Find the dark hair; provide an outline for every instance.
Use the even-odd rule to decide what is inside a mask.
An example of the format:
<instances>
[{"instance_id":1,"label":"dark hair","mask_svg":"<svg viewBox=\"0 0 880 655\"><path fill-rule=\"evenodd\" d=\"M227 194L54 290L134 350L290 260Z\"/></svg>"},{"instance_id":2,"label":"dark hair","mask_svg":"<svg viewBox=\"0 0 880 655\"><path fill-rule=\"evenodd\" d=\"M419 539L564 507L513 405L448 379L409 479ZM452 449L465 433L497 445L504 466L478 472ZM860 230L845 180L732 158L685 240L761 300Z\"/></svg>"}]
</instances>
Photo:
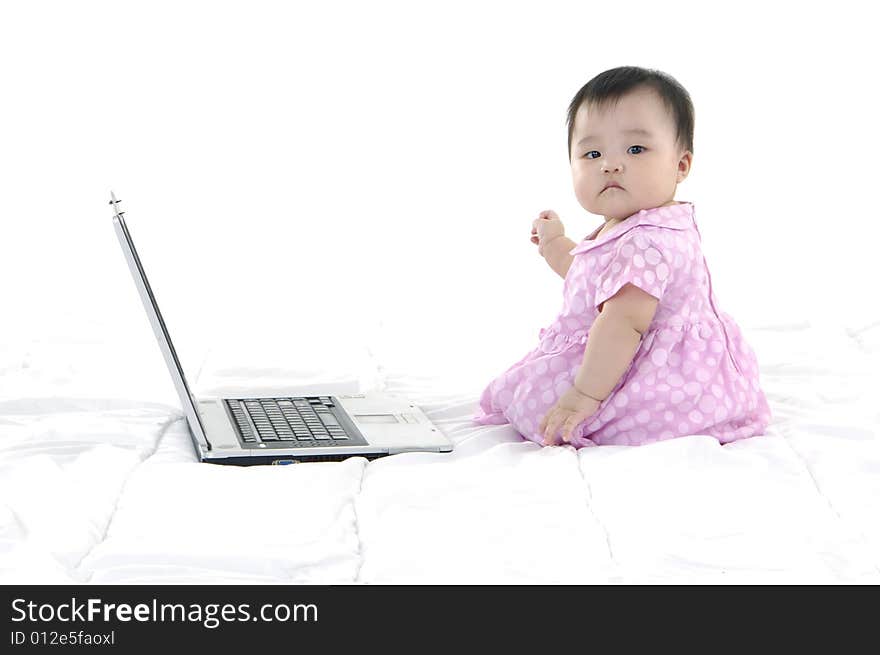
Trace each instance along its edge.
<instances>
[{"instance_id":1,"label":"dark hair","mask_svg":"<svg viewBox=\"0 0 880 655\"><path fill-rule=\"evenodd\" d=\"M684 87L671 76L661 71L632 66L624 66L605 71L596 76L588 82L576 93L569 106L567 118L568 134L568 157L571 162L571 146L576 112L584 104L602 107L616 103L626 94L638 89L647 88L654 90L672 116L676 131L676 144L693 153L694 109L690 96Z\"/></svg>"}]
</instances>

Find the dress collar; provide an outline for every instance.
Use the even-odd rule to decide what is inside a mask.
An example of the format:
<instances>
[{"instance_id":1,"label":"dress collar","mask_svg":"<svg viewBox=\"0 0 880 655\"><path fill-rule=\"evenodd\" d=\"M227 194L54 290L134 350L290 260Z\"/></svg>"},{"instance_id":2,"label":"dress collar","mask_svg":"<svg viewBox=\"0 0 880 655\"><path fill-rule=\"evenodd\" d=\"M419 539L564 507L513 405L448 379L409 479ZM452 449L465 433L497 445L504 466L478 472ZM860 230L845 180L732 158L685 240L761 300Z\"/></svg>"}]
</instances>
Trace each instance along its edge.
<instances>
[{"instance_id":1,"label":"dress collar","mask_svg":"<svg viewBox=\"0 0 880 655\"><path fill-rule=\"evenodd\" d=\"M678 204L641 210L625 219L613 227L599 238L595 238L596 233L600 230L602 226L598 227L579 244L569 251L570 256L584 252L615 239L637 226L646 225L676 230L685 230L695 226L693 202L682 202Z\"/></svg>"}]
</instances>

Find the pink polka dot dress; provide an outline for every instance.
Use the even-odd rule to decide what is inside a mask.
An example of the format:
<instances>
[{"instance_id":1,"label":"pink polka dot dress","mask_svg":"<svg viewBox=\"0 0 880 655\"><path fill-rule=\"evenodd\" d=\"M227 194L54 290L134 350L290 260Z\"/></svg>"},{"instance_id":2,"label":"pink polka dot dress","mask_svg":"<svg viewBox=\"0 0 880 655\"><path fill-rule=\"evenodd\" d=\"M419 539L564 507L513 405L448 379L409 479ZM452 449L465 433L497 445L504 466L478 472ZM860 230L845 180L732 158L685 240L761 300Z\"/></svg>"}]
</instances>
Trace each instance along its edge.
<instances>
[{"instance_id":1,"label":"pink polka dot dress","mask_svg":"<svg viewBox=\"0 0 880 655\"><path fill-rule=\"evenodd\" d=\"M711 435L723 443L763 434L771 419L770 409L759 384L758 360L733 319L718 308L690 201L672 205L638 211L597 238L599 227L569 253L575 257L564 280L564 296L561 314L548 326L539 330L539 345L490 383L481 395L474 421L480 424L511 424L526 438L540 444L544 437L536 431L542 418L572 384L582 362L590 327L598 315L598 307L629 282L658 299L656 313L627 370L595 413L574 427L571 445L577 448L598 445L639 445L687 435Z\"/></svg>"}]
</instances>

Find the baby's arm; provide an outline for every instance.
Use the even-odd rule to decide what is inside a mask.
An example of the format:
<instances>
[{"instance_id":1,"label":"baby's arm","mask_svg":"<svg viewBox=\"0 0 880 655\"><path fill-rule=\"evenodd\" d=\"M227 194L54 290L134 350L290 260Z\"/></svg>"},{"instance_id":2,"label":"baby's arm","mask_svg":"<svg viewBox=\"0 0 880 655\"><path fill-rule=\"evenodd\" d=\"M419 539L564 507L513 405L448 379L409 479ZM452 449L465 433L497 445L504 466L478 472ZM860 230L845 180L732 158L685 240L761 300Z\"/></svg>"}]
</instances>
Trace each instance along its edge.
<instances>
[{"instance_id":1,"label":"baby's arm","mask_svg":"<svg viewBox=\"0 0 880 655\"><path fill-rule=\"evenodd\" d=\"M577 244L566 236L562 235L553 238L543 245L543 255L551 269L564 279L574 258L573 256L568 254Z\"/></svg>"},{"instance_id":2,"label":"baby's arm","mask_svg":"<svg viewBox=\"0 0 880 655\"><path fill-rule=\"evenodd\" d=\"M639 346L642 336L647 330L656 311L658 299L629 283L599 307L600 313L591 326L582 363L575 377L574 386L578 391L597 400L604 400L610 394L630 365Z\"/></svg>"}]
</instances>

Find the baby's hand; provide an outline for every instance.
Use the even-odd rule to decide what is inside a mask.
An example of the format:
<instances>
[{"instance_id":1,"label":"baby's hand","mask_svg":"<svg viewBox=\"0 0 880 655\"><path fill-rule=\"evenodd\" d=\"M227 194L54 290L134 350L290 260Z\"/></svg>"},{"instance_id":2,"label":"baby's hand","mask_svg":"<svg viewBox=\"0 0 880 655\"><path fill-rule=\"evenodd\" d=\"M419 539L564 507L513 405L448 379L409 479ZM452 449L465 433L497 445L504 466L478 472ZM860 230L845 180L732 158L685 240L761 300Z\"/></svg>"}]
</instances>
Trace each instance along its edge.
<instances>
[{"instance_id":1,"label":"baby's hand","mask_svg":"<svg viewBox=\"0 0 880 655\"><path fill-rule=\"evenodd\" d=\"M544 256L544 248L552 239L565 235L564 227L558 215L553 210L545 210L539 214L539 217L533 221L531 233L531 242L538 245L538 251L539 255Z\"/></svg>"},{"instance_id":2,"label":"baby's hand","mask_svg":"<svg viewBox=\"0 0 880 655\"><path fill-rule=\"evenodd\" d=\"M543 437L543 445L556 445L556 433L561 429L562 440L567 443L571 441L573 430L577 424L594 414L598 409L601 402L585 395L572 386L562 395L554 406L550 408L539 424L538 431Z\"/></svg>"}]
</instances>

